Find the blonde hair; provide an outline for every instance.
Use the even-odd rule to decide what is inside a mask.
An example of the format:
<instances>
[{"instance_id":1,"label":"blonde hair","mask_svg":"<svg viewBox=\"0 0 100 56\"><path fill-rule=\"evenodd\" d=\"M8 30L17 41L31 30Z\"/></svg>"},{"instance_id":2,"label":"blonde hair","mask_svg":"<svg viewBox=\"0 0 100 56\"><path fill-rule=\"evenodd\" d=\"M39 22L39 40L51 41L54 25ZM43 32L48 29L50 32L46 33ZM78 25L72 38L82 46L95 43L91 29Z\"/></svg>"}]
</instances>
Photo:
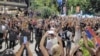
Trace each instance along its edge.
<instances>
[{"instance_id":1,"label":"blonde hair","mask_svg":"<svg viewBox=\"0 0 100 56\"><path fill-rule=\"evenodd\" d=\"M25 21L23 22L22 23L22 28L24 29L28 28L28 23L29 22Z\"/></svg>"},{"instance_id":2,"label":"blonde hair","mask_svg":"<svg viewBox=\"0 0 100 56\"><path fill-rule=\"evenodd\" d=\"M55 56L60 56L61 54L61 49L59 45L57 44L53 46L52 49L52 55Z\"/></svg>"}]
</instances>

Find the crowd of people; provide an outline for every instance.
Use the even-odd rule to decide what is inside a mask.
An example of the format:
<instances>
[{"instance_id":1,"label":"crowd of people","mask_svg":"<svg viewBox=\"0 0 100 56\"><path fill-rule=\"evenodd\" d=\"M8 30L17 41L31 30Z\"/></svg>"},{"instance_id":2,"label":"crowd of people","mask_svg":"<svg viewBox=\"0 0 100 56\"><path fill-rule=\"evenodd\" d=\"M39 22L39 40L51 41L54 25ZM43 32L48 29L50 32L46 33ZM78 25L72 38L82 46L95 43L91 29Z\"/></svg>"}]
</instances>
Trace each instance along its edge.
<instances>
[{"instance_id":1,"label":"crowd of people","mask_svg":"<svg viewBox=\"0 0 100 56\"><path fill-rule=\"evenodd\" d=\"M6 44L6 49L2 54L2 56L33 56L33 54L29 47L31 45L29 44L34 42L33 33L35 33L35 38L36 42L34 46L35 46L35 50L32 51L35 51L37 54L38 56L85 56L83 55L87 53L82 50L83 45L89 54L89 56L100 56L100 19L98 18L83 18L85 19L72 17L64 16L66 17L56 16L52 16L47 19L34 18L30 18L23 16L12 17L6 16L1 16L0 21L0 49L2 49L2 43L5 42ZM13 51L15 46L17 45L20 44L20 49L15 54ZM90 42L94 45L91 46L87 43ZM37 51L38 52L42 54L40 55L38 55Z\"/></svg>"}]
</instances>

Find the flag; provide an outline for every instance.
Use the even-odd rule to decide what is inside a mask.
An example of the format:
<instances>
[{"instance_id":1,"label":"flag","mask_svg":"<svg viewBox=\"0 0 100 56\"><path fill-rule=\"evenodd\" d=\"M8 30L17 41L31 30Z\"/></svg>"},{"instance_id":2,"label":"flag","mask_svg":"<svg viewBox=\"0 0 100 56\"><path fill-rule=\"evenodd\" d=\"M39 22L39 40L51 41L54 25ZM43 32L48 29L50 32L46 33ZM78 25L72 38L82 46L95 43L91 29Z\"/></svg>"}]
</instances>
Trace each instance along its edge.
<instances>
[{"instance_id":1,"label":"flag","mask_svg":"<svg viewBox=\"0 0 100 56\"><path fill-rule=\"evenodd\" d=\"M89 39L92 39L92 37L91 33L87 30L85 30L86 34Z\"/></svg>"},{"instance_id":2,"label":"flag","mask_svg":"<svg viewBox=\"0 0 100 56\"><path fill-rule=\"evenodd\" d=\"M96 36L96 34L94 30L89 26L87 28L91 35L94 37L96 45L99 46L100 46L100 37ZM89 37L90 37L90 36L89 35Z\"/></svg>"},{"instance_id":3,"label":"flag","mask_svg":"<svg viewBox=\"0 0 100 56\"><path fill-rule=\"evenodd\" d=\"M87 28L90 33L93 37L97 35L96 34L93 29L89 26Z\"/></svg>"}]
</instances>

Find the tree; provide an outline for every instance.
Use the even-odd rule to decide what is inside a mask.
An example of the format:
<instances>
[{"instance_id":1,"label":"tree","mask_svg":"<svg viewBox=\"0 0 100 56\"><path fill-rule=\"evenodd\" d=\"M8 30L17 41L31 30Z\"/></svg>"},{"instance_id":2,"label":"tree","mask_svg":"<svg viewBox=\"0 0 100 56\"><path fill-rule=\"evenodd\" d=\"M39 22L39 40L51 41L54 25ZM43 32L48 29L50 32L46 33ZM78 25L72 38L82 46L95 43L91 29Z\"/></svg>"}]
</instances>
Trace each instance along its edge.
<instances>
[{"instance_id":1,"label":"tree","mask_svg":"<svg viewBox=\"0 0 100 56\"><path fill-rule=\"evenodd\" d=\"M74 13L75 13L75 9L78 4L81 8L81 10L85 11L86 10L92 7L89 5L91 5L90 2L90 0L67 0L67 3L68 9L71 14Z\"/></svg>"},{"instance_id":2,"label":"tree","mask_svg":"<svg viewBox=\"0 0 100 56\"><path fill-rule=\"evenodd\" d=\"M81 9L82 10L86 13L95 13L100 12L100 0L67 0L67 4L68 10L70 14L75 13L75 8L77 5L78 3L80 5Z\"/></svg>"},{"instance_id":3,"label":"tree","mask_svg":"<svg viewBox=\"0 0 100 56\"><path fill-rule=\"evenodd\" d=\"M91 4L91 5L93 9L96 13L99 12L100 12L100 0L90 0Z\"/></svg>"},{"instance_id":4,"label":"tree","mask_svg":"<svg viewBox=\"0 0 100 56\"><path fill-rule=\"evenodd\" d=\"M47 11L46 14L48 14L50 16L52 14L57 14L58 13L57 8L56 0L31 0L31 8L35 10L34 11L38 12L42 14L44 15L46 15L42 13L45 13L44 9L45 10Z\"/></svg>"}]
</instances>

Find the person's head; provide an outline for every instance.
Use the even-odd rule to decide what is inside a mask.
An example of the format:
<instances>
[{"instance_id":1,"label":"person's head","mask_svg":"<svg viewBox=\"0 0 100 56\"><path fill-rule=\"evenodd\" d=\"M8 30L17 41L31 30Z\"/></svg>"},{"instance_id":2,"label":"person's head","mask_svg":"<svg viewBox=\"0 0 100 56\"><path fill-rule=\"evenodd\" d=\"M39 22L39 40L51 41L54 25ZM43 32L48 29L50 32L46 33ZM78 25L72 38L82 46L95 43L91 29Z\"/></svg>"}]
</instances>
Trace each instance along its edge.
<instances>
[{"instance_id":1,"label":"person's head","mask_svg":"<svg viewBox=\"0 0 100 56\"><path fill-rule=\"evenodd\" d=\"M83 56L83 54L82 50L78 49L74 54L74 56Z\"/></svg>"},{"instance_id":2,"label":"person's head","mask_svg":"<svg viewBox=\"0 0 100 56\"><path fill-rule=\"evenodd\" d=\"M13 27L13 30L16 31L17 31L17 27Z\"/></svg>"},{"instance_id":3,"label":"person's head","mask_svg":"<svg viewBox=\"0 0 100 56\"><path fill-rule=\"evenodd\" d=\"M8 49L4 51L3 56L15 56L14 52L12 50Z\"/></svg>"},{"instance_id":4,"label":"person's head","mask_svg":"<svg viewBox=\"0 0 100 56\"><path fill-rule=\"evenodd\" d=\"M48 31L48 35L49 33L48 37L52 38L56 37L54 35L54 31Z\"/></svg>"},{"instance_id":5,"label":"person's head","mask_svg":"<svg viewBox=\"0 0 100 56\"><path fill-rule=\"evenodd\" d=\"M96 51L96 56L100 56L100 47L98 47Z\"/></svg>"},{"instance_id":6,"label":"person's head","mask_svg":"<svg viewBox=\"0 0 100 56\"><path fill-rule=\"evenodd\" d=\"M27 22L22 22L22 24L21 28L26 30L28 27L28 26Z\"/></svg>"},{"instance_id":7,"label":"person's head","mask_svg":"<svg viewBox=\"0 0 100 56\"><path fill-rule=\"evenodd\" d=\"M50 26L55 26L55 21L53 20L50 21Z\"/></svg>"},{"instance_id":8,"label":"person's head","mask_svg":"<svg viewBox=\"0 0 100 56\"><path fill-rule=\"evenodd\" d=\"M100 37L100 33L98 32L95 34L99 37Z\"/></svg>"},{"instance_id":9,"label":"person's head","mask_svg":"<svg viewBox=\"0 0 100 56\"><path fill-rule=\"evenodd\" d=\"M59 45L57 44L53 46L52 49L52 56L60 56L61 54L61 49Z\"/></svg>"},{"instance_id":10,"label":"person's head","mask_svg":"<svg viewBox=\"0 0 100 56\"><path fill-rule=\"evenodd\" d=\"M39 22L37 25L38 28L41 28L42 26L41 22L40 24Z\"/></svg>"}]
</instances>

